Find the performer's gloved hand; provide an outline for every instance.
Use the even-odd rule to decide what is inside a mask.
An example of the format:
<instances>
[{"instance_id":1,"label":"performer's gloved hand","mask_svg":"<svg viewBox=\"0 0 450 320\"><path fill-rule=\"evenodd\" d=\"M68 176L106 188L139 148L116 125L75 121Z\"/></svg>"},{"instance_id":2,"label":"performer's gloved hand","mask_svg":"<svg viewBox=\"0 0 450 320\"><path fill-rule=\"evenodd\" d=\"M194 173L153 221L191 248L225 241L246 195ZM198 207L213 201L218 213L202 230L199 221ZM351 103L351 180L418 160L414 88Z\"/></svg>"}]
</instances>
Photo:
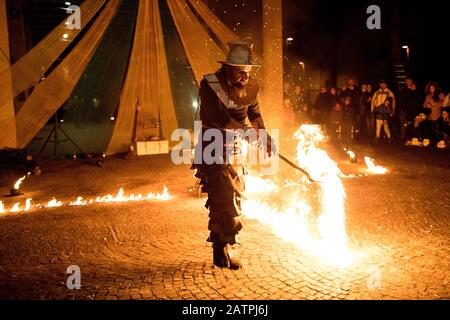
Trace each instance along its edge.
<instances>
[{"instance_id":1,"label":"performer's gloved hand","mask_svg":"<svg viewBox=\"0 0 450 320\"><path fill-rule=\"evenodd\" d=\"M270 157L277 154L277 147L275 141L271 136L266 133L264 134L262 134L259 138L259 143L260 147L264 150L269 157Z\"/></svg>"}]
</instances>

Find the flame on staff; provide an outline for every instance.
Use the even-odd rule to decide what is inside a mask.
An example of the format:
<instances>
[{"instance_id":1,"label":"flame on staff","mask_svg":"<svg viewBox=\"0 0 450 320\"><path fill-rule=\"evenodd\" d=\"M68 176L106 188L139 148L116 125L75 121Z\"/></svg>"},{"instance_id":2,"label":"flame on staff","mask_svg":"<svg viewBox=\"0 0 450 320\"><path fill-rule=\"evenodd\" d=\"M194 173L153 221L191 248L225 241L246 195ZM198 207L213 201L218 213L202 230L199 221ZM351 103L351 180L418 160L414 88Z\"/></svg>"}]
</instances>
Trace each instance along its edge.
<instances>
[{"instance_id":1,"label":"flame on staff","mask_svg":"<svg viewBox=\"0 0 450 320\"><path fill-rule=\"evenodd\" d=\"M356 158L356 156L354 152L350 150L348 150L347 153L352 160Z\"/></svg>"},{"instance_id":2,"label":"flame on staff","mask_svg":"<svg viewBox=\"0 0 450 320\"><path fill-rule=\"evenodd\" d=\"M13 187L13 189L18 190L19 190L21 184L26 177L26 175L24 176L16 181L16 182Z\"/></svg>"},{"instance_id":3,"label":"flame on staff","mask_svg":"<svg viewBox=\"0 0 450 320\"><path fill-rule=\"evenodd\" d=\"M374 160L367 156L364 159L369 171L375 174L384 174L388 172L388 169L378 165L375 165Z\"/></svg>"},{"instance_id":4,"label":"flame on staff","mask_svg":"<svg viewBox=\"0 0 450 320\"><path fill-rule=\"evenodd\" d=\"M353 257L348 247L348 242L345 227L345 191L340 177L341 173L337 165L319 145L325 139L318 125L302 125L296 133L295 136L298 141L297 148L297 158L299 165L308 171L313 179L322 182L318 185L312 184L303 177L295 182L287 180L283 186L277 186L273 181L252 177L246 179L246 188L248 192L248 200L243 201L243 211L246 216L271 226L276 234L283 239L293 243L302 249L306 250L332 266L343 267L350 265L353 261ZM277 202L271 201L264 201L261 196L261 192L265 193L264 198L270 199L271 190L275 194L283 194L282 199ZM275 189L260 187L264 185L275 185Z\"/></svg>"}]
</instances>

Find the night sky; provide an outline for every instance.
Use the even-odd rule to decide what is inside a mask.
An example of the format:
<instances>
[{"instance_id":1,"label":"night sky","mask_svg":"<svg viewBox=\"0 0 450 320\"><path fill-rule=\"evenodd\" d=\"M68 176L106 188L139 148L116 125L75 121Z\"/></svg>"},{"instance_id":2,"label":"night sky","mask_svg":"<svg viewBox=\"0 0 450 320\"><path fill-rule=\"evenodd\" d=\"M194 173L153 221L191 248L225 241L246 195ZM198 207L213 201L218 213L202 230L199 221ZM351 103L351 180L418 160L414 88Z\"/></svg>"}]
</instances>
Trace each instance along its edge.
<instances>
[{"instance_id":1,"label":"night sky","mask_svg":"<svg viewBox=\"0 0 450 320\"><path fill-rule=\"evenodd\" d=\"M425 1L369 1L283 0L283 10L284 38L293 37L294 39L290 45L285 47L285 56L295 57L328 70L334 69L337 74L343 73L352 75L361 80L375 82L382 78L393 82L391 56L392 47L390 37L396 24L399 29L399 46L402 59L406 62L406 51L400 49L404 44L410 47L410 57L409 74L422 86L429 81L437 81L447 93L450 89L450 80L448 76L450 64L445 47L449 32L448 12L436 5L431 5ZM238 0L227 1L217 0L209 0L208 4L221 19L242 37L254 36L256 50L260 46L262 18L257 13L262 11L261 1L257 0L248 1ZM367 30L366 21L369 16L366 12L367 6L377 4L381 10L381 30ZM398 6L398 17L394 14L395 2ZM332 49L335 41L337 46L337 52Z\"/></svg>"},{"instance_id":2,"label":"night sky","mask_svg":"<svg viewBox=\"0 0 450 320\"><path fill-rule=\"evenodd\" d=\"M392 45L390 38L397 24L399 32L399 46L403 62L406 62L406 52L400 47L407 44L410 49L410 61L408 73L416 80L421 88L427 81L437 81L446 92L450 90L450 80L447 75L450 65L445 43L448 42L448 12L423 0L414 2L405 0L373 1L283 0L283 10L284 38L293 37L294 41L285 47L286 67L294 61L304 60L310 68L331 74L324 78L339 86L346 76L353 76L361 81L376 82L382 77L394 84L391 53ZM255 50L260 53L262 45L262 0L206 0L210 8L234 31L242 38L251 38L255 44ZM60 9L66 1L52 0L8 0L10 14L15 13L13 9L17 4L24 3L24 15L31 34L31 43L35 44L64 18L65 12ZM382 30L367 30L366 25L367 14L366 9L371 3L381 7ZM71 1L77 5L83 1ZM395 3L399 7L395 15Z\"/></svg>"}]
</instances>

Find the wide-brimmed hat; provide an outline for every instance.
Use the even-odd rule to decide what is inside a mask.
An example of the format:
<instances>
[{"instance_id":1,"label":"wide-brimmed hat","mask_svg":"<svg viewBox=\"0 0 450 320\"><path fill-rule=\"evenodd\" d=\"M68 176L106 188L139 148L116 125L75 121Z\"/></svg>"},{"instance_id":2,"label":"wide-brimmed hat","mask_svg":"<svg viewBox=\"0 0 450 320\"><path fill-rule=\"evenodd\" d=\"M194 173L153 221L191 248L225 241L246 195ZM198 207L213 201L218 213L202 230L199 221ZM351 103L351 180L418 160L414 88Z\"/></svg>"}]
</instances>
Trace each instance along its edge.
<instances>
[{"instance_id":1,"label":"wide-brimmed hat","mask_svg":"<svg viewBox=\"0 0 450 320\"><path fill-rule=\"evenodd\" d=\"M261 65L256 62L252 60L252 49L253 45L249 42L245 41L233 41L226 44L229 46L229 52L226 61L217 61L220 63L232 66L251 66L260 67Z\"/></svg>"}]
</instances>

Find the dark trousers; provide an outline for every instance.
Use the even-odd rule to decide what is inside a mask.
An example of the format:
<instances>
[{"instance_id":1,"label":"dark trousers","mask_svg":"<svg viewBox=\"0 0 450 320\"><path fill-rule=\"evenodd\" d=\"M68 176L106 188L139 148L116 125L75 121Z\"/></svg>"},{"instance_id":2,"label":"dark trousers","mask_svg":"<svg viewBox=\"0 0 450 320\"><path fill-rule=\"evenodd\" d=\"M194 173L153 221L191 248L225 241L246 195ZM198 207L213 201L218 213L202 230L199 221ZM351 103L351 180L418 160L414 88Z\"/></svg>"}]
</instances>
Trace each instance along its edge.
<instances>
[{"instance_id":1,"label":"dark trousers","mask_svg":"<svg viewBox=\"0 0 450 320\"><path fill-rule=\"evenodd\" d=\"M208 242L219 242L228 244L232 244L236 243L236 236L243 227L240 220L241 210L241 193L244 189L243 178L243 168L227 165L213 164L205 167L203 171L206 179L208 198L207 202L205 206L210 210L208 228L211 232Z\"/></svg>"}]
</instances>

